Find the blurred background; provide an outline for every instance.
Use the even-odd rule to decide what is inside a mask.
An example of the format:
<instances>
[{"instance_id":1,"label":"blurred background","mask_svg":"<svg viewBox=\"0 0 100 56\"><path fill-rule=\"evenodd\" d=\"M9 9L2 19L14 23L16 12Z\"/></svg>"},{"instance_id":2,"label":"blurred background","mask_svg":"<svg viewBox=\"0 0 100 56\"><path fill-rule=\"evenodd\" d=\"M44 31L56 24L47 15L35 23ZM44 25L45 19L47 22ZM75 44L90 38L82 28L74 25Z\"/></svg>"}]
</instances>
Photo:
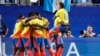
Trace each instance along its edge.
<instances>
[{"instance_id":1,"label":"blurred background","mask_svg":"<svg viewBox=\"0 0 100 56\"><path fill-rule=\"evenodd\" d=\"M43 5L43 1L45 0L0 0L0 5L38 5L42 6ZM100 0L70 0L71 5L81 6L92 5L98 5L96 6L100 5Z\"/></svg>"},{"instance_id":2,"label":"blurred background","mask_svg":"<svg viewBox=\"0 0 100 56\"><path fill-rule=\"evenodd\" d=\"M65 39L64 37L63 41L64 39L64 47L66 47L63 52L63 55L61 56L65 56L67 53L66 49L67 50L68 50L71 43L75 43L77 47L77 48L79 51L80 56L100 56L100 49L99 51L100 47L100 0L64 0L66 1L70 1L68 2L63 3L65 4L68 11L70 23L70 26L71 30L70 35L72 32L72 35L76 38L69 39ZM50 1L54 1L56 0L0 0L0 14L1 14L3 19L2 19L7 26L9 30L7 35L6 37L2 39L3 47L3 55L6 56L11 56L12 52L12 40L10 36L13 32L14 26L18 17L20 14L24 14L26 18L28 17L28 13L34 11L36 11L40 13L41 15L42 16L48 19L50 23L49 27L52 28L53 26L53 19L54 13L53 15L52 10L55 9L51 7L54 7L50 5L52 5ZM88 39L83 39L79 38L80 34L80 30L87 30L87 26L90 25L92 25L93 29L93 33L94 32L96 33L96 37L93 37L89 39L87 38ZM44 8L45 7L46 7L47 10L45 12ZM46 2L48 3L44 3L44 1L48 1ZM45 6L44 5L44 4L48 4ZM73 55L71 56L75 56L77 55ZM70 5L71 3L71 7ZM49 1L49 4L48 2ZM49 8L51 9L48 9ZM84 31L83 32L84 34Z\"/></svg>"}]
</instances>

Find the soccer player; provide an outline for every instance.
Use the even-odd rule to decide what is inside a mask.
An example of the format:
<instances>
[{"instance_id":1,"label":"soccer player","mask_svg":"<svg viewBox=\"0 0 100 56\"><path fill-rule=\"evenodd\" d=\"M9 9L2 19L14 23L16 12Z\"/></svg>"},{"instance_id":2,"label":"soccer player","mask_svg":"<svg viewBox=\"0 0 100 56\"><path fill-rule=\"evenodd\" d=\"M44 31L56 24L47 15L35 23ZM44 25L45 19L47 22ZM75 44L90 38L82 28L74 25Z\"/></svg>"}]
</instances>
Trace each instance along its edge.
<instances>
[{"instance_id":1,"label":"soccer player","mask_svg":"<svg viewBox=\"0 0 100 56\"><path fill-rule=\"evenodd\" d=\"M13 56L24 56L23 45L21 37L21 35L23 28L22 20L23 20L26 18L22 15L21 15L17 18L19 19L17 20L15 25L13 34L11 36L13 40L13 44L14 50L13 48L14 51Z\"/></svg>"},{"instance_id":2,"label":"soccer player","mask_svg":"<svg viewBox=\"0 0 100 56\"><path fill-rule=\"evenodd\" d=\"M23 31L21 34L21 35L23 38L22 39L24 44L24 48L27 49L27 56L33 56L32 47L33 47L32 44L32 40L31 37L32 39L31 34L32 29L31 31L32 28L30 24L29 23L33 18L34 20L35 14L34 12L30 12L28 16L30 17L26 20L25 19Z\"/></svg>"},{"instance_id":3,"label":"soccer player","mask_svg":"<svg viewBox=\"0 0 100 56\"><path fill-rule=\"evenodd\" d=\"M63 33L67 32L67 31L69 28L69 21L68 14L67 10L64 9L64 4L61 2L59 2L59 7L58 5L59 9L55 12L55 17L54 18L55 20L53 20L57 23L54 24L54 26L59 27L59 31ZM57 18L58 19L56 19L56 18Z\"/></svg>"},{"instance_id":4,"label":"soccer player","mask_svg":"<svg viewBox=\"0 0 100 56\"><path fill-rule=\"evenodd\" d=\"M43 25L43 21L42 21L40 17L39 19L39 13L36 13L36 15L35 19L33 19L29 22L31 26L32 24L33 31L32 29L33 40L34 52L34 56L45 56L45 54L44 50L45 52L44 48L44 44L43 33L42 29Z\"/></svg>"},{"instance_id":5,"label":"soccer player","mask_svg":"<svg viewBox=\"0 0 100 56\"><path fill-rule=\"evenodd\" d=\"M49 38L48 40L49 34L49 32L48 27L49 23L47 19L43 17L41 17L43 22L43 34L45 46L45 48L47 48L50 54L50 56L53 56L54 54L51 48Z\"/></svg>"},{"instance_id":6,"label":"soccer player","mask_svg":"<svg viewBox=\"0 0 100 56\"><path fill-rule=\"evenodd\" d=\"M67 32L67 31L69 28L68 24L69 26L69 20L67 11L64 9L64 7L63 3L60 2L58 8L59 6L59 8L55 14L54 21L54 27L53 27L51 31L50 29L51 33L53 30L54 35L54 39L56 44L56 52L55 56L60 56L62 54L63 46L63 42L62 37L63 33Z\"/></svg>"}]
</instances>

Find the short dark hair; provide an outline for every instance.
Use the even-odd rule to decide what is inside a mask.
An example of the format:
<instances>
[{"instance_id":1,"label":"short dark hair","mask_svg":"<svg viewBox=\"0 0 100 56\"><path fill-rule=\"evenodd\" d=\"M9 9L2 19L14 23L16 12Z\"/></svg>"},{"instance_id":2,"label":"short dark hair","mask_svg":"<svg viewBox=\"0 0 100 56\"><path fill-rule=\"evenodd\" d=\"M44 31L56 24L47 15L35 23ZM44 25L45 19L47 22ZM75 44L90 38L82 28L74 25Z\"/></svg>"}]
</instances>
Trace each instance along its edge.
<instances>
[{"instance_id":1,"label":"short dark hair","mask_svg":"<svg viewBox=\"0 0 100 56\"><path fill-rule=\"evenodd\" d=\"M64 8L64 4L61 2L59 2L60 7L63 8Z\"/></svg>"},{"instance_id":2,"label":"short dark hair","mask_svg":"<svg viewBox=\"0 0 100 56\"><path fill-rule=\"evenodd\" d=\"M67 30L66 28L66 33L68 33L68 31L72 31L71 30L69 27Z\"/></svg>"},{"instance_id":3,"label":"short dark hair","mask_svg":"<svg viewBox=\"0 0 100 56\"><path fill-rule=\"evenodd\" d=\"M92 25L88 25L88 27L92 27Z\"/></svg>"},{"instance_id":4,"label":"short dark hair","mask_svg":"<svg viewBox=\"0 0 100 56\"><path fill-rule=\"evenodd\" d=\"M29 12L28 17L30 17L34 15L34 12Z\"/></svg>"},{"instance_id":5,"label":"short dark hair","mask_svg":"<svg viewBox=\"0 0 100 56\"><path fill-rule=\"evenodd\" d=\"M21 13L18 17L18 19L22 19L24 15L22 14Z\"/></svg>"},{"instance_id":6,"label":"short dark hair","mask_svg":"<svg viewBox=\"0 0 100 56\"><path fill-rule=\"evenodd\" d=\"M31 12L28 14L28 18L29 17L37 15L38 17L39 13L37 12Z\"/></svg>"}]
</instances>

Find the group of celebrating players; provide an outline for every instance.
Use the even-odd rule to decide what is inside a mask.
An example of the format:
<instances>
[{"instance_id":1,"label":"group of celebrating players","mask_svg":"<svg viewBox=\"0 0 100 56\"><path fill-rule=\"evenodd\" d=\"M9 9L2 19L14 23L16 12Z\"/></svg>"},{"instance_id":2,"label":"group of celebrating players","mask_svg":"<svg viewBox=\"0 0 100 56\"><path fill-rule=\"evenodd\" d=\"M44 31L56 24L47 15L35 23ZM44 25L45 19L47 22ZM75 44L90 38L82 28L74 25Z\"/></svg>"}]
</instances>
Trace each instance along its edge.
<instances>
[{"instance_id":1,"label":"group of celebrating players","mask_svg":"<svg viewBox=\"0 0 100 56\"><path fill-rule=\"evenodd\" d=\"M63 33L67 31L69 29L69 25L68 25L69 23L68 14L66 10L65 11L63 3L60 2L59 4L59 8L56 12L54 18L54 26L53 28L49 30L48 28L49 24L48 20L40 15L38 12L31 12L28 14L28 18L25 18L24 15L20 15L17 20L15 26L13 33L11 36L13 41L13 49L14 47L13 52L14 50L13 55L14 56L24 56L24 53L26 49L27 55L28 56L46 56L45 51L45 47L49 52L50 56L60 56L62 55L63 47L63 42L62 37ZM49 38L50 38L53 37L53 39L56 45L56 50L54 53L53 51L50 45L50 44L52 40L50 42ZM33 50L34 48L34 52Z\"/></svg>"}]
</instances>

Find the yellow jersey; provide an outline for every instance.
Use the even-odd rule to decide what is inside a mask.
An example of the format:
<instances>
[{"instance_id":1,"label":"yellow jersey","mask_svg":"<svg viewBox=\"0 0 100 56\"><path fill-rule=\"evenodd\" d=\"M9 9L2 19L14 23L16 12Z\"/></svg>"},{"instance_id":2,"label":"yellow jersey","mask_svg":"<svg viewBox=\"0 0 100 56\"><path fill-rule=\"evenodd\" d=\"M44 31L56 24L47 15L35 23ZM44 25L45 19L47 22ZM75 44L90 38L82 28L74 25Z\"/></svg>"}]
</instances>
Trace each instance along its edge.
<instances>
[{"instance_id":1,"label":"yellow jersey","mask_svg":"<svg viewBox=\"0 0 100 56\"><path fill-rule=\"evenodd\" d=\"M45 29L43 29L43 36L44 38L48 38L49 36L49 34L47 30ZM43 24L44 26L48 26L48 20L46 18L42 18Z\"/></svg>"},{"instance_id":2,"label":"yellow jersey","mask_svg":"<svg viewBox=\"0 0 100 56\"><path fill-rule=\"evenodd\" d=\"M23 25L20 19L18 22L16 22L13 33L11 36L13 38L20 38L22 36L20 36L23 29Z\"/></svg>"},{"instance_id":3,"label":"yellow jersey","mask_svg":"<svg viewBox=\"0 0 100 56\"><path fill-rule=\"evenodd\" d=\"M25 27L24 25L23 30L21 34L21 37L28 38L30 38L30 32L31 30L29 25L26 26ZM26 20L24 20L23 22L24 24Z\"/></svg>"},{"instance_id":4,"label":"yellow jersey","mask_svg":"<svg viewBox=\"0 0 100 56\"><path fill-rule=\"evenodd\" d=\"M54 26L55 26L59 25L62 20L58 17L56 17L54 21Z\"/></svg>"},{"instance_id":5,"label":"yellow jersey","mask_svg":"<svg viewBox=\"0 0 100 56\"><path fill-rule=\"evenodd\" d=\"M62 21L63 22L66 24L69 24L68 12L66 10L62 8L63 9L59 9L56 13L55 16L60 18Z\"/></svg>"},{"instance_id":6,"label":"yellow jersey","mask_svg":"<svg viewBox=\"0 0 100 56\"><path fill-rule=\"evenodd\" d=\"M28 23L31 25L38 25L43 26L43 21L37 18L33 19ZM43 37L43 33L42 29L35 29L34 31L34 28L32 33L34 34L31 34L35 37Z\"/></svg>"}]
</instances>

